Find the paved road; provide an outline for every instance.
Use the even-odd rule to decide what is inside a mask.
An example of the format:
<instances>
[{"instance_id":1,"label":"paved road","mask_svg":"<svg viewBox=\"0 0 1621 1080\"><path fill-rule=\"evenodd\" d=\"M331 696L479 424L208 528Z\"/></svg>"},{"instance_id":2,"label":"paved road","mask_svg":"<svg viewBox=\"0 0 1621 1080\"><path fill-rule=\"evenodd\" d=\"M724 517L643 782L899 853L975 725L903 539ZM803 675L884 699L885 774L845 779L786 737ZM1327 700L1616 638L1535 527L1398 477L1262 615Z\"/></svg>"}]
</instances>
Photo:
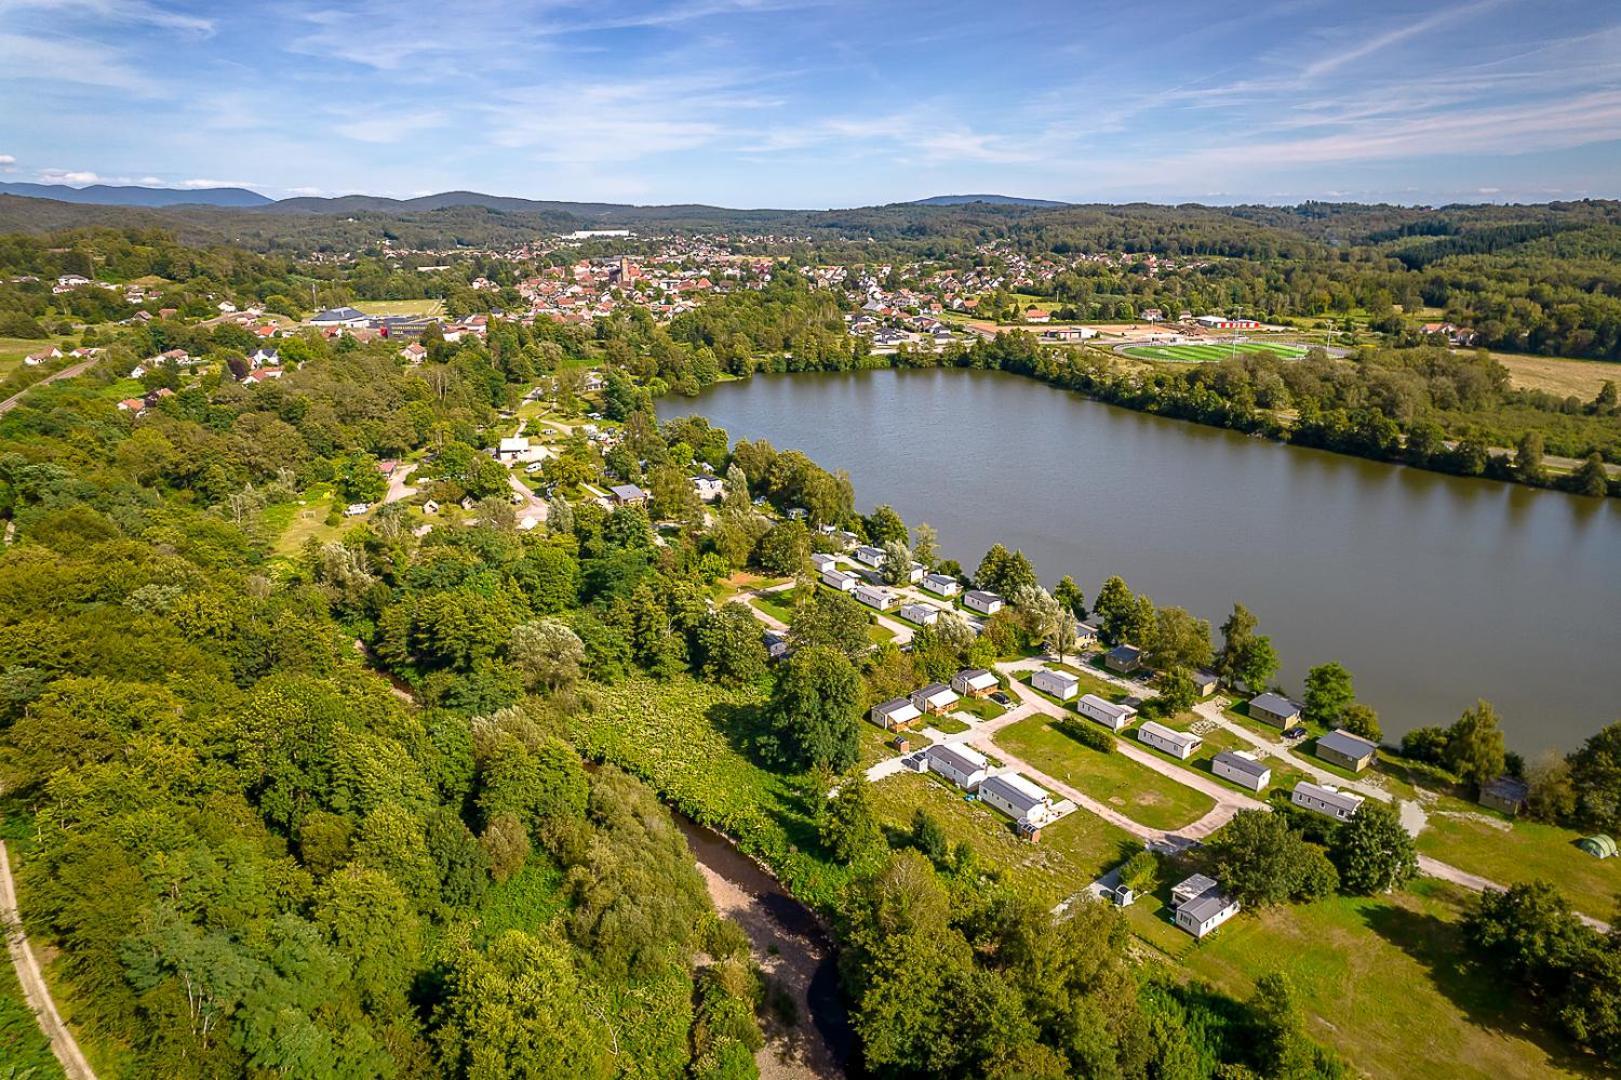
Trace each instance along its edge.
<instances>
[{"instance_id":1,"label":"paved road","mask_svg":"<svg viewBox=\"0 0 1621 1080\"><path fill-rule=\"evenodd\" d=\"M63 379L74 377L86 371L98 361L99 357L93 357L70 366L48 376L0 402L0 416L4 415L19 405L24 397L35 388Z\"/></svg>"},{"instance_id":2,"label":"paved road","mask_svg":"<svg viewBox=\"0 0 1621 1080\"><path fill-rule=\"evenodd\" d=\"M57 1011L38 962L22 928L6 845L0 840L0 925L6 929L10 956L26 1000L69 1080L95 1080L94 1074L72 1034Z\"/></svg>"}]
</instances>

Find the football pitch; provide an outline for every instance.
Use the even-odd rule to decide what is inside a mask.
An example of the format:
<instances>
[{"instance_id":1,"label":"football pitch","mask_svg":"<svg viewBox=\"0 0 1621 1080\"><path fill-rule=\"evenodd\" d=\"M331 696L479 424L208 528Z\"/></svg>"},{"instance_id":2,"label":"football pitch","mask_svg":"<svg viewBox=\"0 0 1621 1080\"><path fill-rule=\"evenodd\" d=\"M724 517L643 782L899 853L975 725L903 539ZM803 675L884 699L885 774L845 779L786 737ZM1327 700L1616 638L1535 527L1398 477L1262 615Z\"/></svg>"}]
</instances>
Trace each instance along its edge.
<instances>
[{"instance_id":1,"label":"football pitch","mask_svg":"<svg viewBox=\"0 0 1621 1080\"><path fill-rule=\"evenodd\" d=\"M1134 358L1186 363L1198 363L1219 361L1233 355L1264 353L1286 359L1297 359L1305 355L1306 349L1299 345L1261 341L1234 342L1139 346L1120 349L1123 354Z\"/></svg>"}]
</instances>

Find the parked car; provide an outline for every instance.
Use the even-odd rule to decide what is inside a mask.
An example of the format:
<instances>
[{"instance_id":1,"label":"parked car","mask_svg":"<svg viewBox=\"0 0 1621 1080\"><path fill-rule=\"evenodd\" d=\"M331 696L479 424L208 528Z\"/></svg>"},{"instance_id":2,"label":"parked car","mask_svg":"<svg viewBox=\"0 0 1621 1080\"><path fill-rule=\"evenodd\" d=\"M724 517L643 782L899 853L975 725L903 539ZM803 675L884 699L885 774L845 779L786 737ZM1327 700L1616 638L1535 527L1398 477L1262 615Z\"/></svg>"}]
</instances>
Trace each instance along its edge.
<instances>
[{"instance_id":1,"label":"parked car","mask_svg":"<svg viewBox=\"0 0 1621 1080\"><path fill-rule=\"evenodd\" d=\"M1004 692L1000 691L996 691L988 695L989 700L1003 707L1010 707L1012 704L1012 699Z\"/></svg>"}]
</instances>

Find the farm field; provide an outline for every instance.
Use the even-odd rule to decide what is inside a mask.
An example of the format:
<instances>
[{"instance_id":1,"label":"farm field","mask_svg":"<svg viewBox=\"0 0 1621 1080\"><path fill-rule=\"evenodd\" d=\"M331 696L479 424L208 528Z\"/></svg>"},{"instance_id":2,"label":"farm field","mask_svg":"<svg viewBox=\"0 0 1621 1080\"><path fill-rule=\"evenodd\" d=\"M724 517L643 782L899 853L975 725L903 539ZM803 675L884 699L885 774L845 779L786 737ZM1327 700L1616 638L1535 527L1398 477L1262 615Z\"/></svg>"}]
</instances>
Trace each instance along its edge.
<instances>
[{"instance_id":1,"label":"farm field","mask_svg":"<svg viewBox=\"0 0 1621 1080\"><path fill-rule=\"evenodd\" d=\"M1288 359L1297 359L1304 356L1307 350L1302 346L1278 342L1248 341L1235 344L1229 342L1167 345L1146 345L1123 348L1117 351L1134 358L1183 363L1203 363L1220 361L1234 355L1260 352Z\"/></svg>"},{"instance_id":2,"label":"farm field","mask_svg":"<svg viewBox=\"0 0 1621 1080\"><path fill-rule=\"evenodd\" d=\"M1520 355L1493 352L1492 357L1509 370L1511 385L1520 389L1537 389L1560 395L1574 395L1588 402L1597 395L1604 382L1608 380L1621 384L1621 364L1595 360L1584 360Z\"/></svg>"}]
</instances>

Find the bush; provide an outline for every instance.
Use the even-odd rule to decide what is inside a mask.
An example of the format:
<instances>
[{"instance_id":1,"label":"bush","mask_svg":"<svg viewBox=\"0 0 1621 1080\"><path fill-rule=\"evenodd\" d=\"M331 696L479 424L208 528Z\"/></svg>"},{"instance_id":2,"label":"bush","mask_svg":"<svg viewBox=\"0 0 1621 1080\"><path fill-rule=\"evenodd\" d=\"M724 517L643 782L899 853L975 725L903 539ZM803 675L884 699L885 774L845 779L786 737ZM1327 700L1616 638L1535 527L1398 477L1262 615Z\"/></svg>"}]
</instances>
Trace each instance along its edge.
<instances>
[{"instance_id":1,"label":"bush","mask_svg":"<svg viewBox=\"0 0 1621 1080\"><path fill-rule=\"evenodd\" d=\"M1085 721L1074 719L1062 719L1054 722L1053 727L1060 732L1089 748L1105 754L1115 752L1115 740L1101 729Z\"/></svg>"}]
</instances>

